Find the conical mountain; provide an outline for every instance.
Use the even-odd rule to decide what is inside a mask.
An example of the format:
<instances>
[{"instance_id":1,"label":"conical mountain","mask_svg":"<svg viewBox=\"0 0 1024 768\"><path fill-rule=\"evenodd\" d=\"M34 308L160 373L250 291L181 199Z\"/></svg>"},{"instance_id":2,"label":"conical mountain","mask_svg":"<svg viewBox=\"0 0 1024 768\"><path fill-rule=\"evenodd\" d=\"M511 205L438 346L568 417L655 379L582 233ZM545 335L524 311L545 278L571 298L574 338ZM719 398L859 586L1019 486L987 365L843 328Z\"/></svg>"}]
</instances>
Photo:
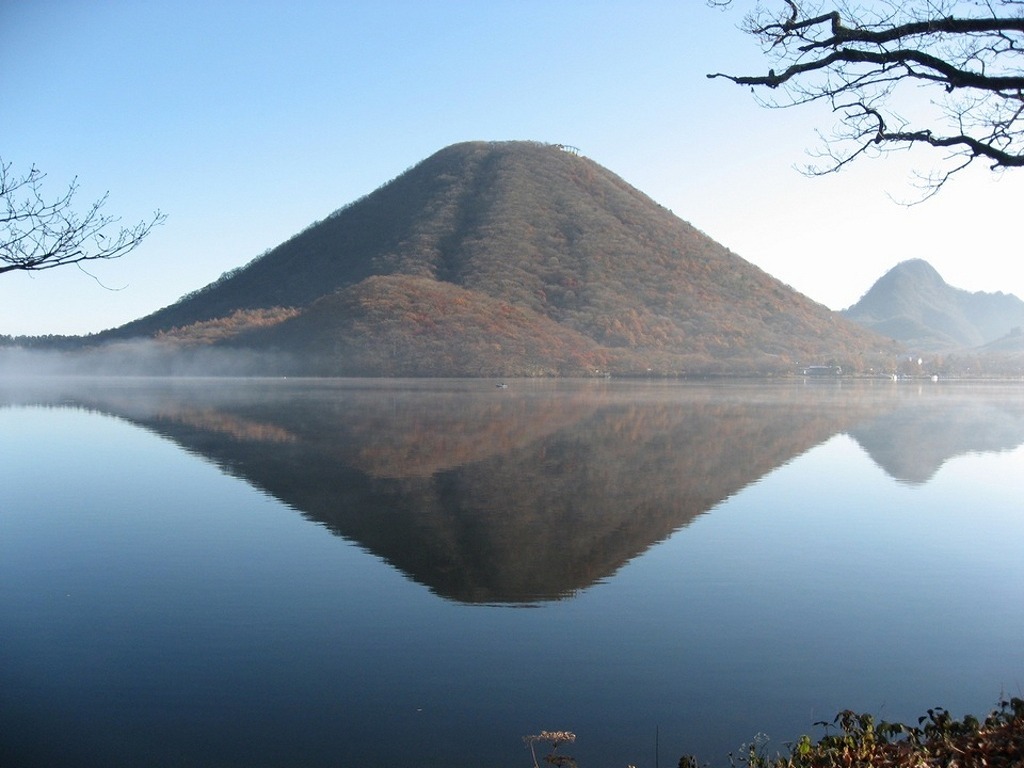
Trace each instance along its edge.
<instances>
[{"instance_id":1,"label":"conical mountain","mask_svg":"<svg viewBox=\"0 0 1024 768\"><path fill-rule=\"evenodd\" d=\"M1014 328L1024 326L1024 302L1012 294L977 292L973 293L950 286L929 263L921 259L912 259L898 264L880 278L858 302L844 311L844 315L872 330L923 351L944 351L978 347L1008 336Z\"/></svg>"},{"instance_id":2,"label":"conical mountain","mask_svg":"<svg viewBox=\"0 0 1024 768\"><path fill-rule=\"evenodd\" d=\"M544 375L604 371L624 373L765 372L830 361L849 364L879 352L880 339L800 294L724 248L598 164L563 147L529 142L470 142L445 148L369 195L340 210L243 267L161 311L104 335L107 339L157 335L181 342L218 340L219 344L288 352L292 371L339 375Z\"/></svg>"}]
</instances>

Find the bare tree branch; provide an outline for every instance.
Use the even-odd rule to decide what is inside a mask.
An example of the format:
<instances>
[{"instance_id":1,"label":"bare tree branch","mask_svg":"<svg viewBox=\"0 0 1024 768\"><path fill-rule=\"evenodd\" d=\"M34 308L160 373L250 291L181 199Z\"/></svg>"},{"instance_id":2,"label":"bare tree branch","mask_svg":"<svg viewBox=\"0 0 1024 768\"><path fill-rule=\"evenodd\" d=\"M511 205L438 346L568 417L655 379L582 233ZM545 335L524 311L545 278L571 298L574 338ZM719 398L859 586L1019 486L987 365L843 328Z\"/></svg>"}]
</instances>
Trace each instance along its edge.
<instances>
[{"instance_id":1,"label":"bare tree branch","mask_svg":"<svg viewBox=\"0 0 1024 768\"><path fill-rule=\"evenodd\" d=\"M767 107L788 107L827 100L839 121L821 156L827 164L809 169L814 174L834 172L857 158L920 145L945 151L938 170L921 177L930 179L934 190L979 158L996 170L1024 166L1024 4L1019 0L986 0L975 2L952 0L878 0L866 6L835 0L830 10L799 0L781 0L773 13L760 7L745 18L743 29L756 38L776 66L761 75L708 74L708 78L719 78L782 95L761 99ZM896 103L912 105L916 118L910 121L895 112ZM729 6L732 0L708 0L709 6ZM905 86L916 86L919 92L905 92ZM932 97L921 99L921 88Z\"/></svg>"},{"instance_id":2,"label":"bare tree branch","mask_svg":"<svg viewBox=\"0 0 1024 768\"><path fill-rule=\"evenodd\" d=\"M106 194L91 204L81 216L72 207L74 197L78 190L77 178L72 180L66 191L54 198L44 197L42 182L47 176L33 166L26 175L12 175L11 164L0 161L0 274L13 271L38 271L90 261L116 259L132 251L149 235L153 228L163 223L167 217L158 210L148 219L130 227L123 227L115 234L107 234L120 219L102 213L107 200Z\"/></svg>"}]
</instances>

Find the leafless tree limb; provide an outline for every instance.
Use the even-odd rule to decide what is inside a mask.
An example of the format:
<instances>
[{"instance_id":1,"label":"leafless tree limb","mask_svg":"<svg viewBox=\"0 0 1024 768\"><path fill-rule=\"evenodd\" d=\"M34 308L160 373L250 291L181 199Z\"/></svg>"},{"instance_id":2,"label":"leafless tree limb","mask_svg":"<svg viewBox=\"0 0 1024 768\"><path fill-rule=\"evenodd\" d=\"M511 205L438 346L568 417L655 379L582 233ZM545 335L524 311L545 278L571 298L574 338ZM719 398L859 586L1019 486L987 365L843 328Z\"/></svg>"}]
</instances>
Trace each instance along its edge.
<instances>
[{"instance_id":1,"label":"leafless tree limb","mask_svg":"<svg viewBox=\"0 0 1024 768\"><path fill-rule=\"evenodd\" d=\"M708 74L770 93L760 98L767 107L789 107L824 100L838 117L837 126L819 157L826 162L808 169L813 174L836 172L858 157L921 145L944 151L938 170L926 175L932 193L977 159L997 170L1024 166L1024 3L1019 0L879 0L864 5L835 0L831 8L800 0L781 0L772 12L760 6L746 17L742 28L758 40L775 66L763 75ZM897 103L909 105L916 118L907 120L894 110ZM707 0L712 6L728 6L733 0ZM923 89L928 97L904 90L908 85Z\"/></svg>"},{"instance_id":2,"label":"leafless tree limb","mask_svg":"<svg viewBox=\"0 0 1024 768\"><path fill-rule=\"evenodd\" d=\"M101 212L107 201L107 194L91 204L80 216L73 208L73 199L78 190L77 177L62 194L49 199L44 195L42 183L47 176L34 166L24 176L11 173L12 164L0 160L0 274L13 271L39 271L84 262L119 258L136 248L155 227L163 223L167 217L158 210L148 219L130 227L121 227L115 235L110 228L120 220Z\"/></svg>"}]
</instances>

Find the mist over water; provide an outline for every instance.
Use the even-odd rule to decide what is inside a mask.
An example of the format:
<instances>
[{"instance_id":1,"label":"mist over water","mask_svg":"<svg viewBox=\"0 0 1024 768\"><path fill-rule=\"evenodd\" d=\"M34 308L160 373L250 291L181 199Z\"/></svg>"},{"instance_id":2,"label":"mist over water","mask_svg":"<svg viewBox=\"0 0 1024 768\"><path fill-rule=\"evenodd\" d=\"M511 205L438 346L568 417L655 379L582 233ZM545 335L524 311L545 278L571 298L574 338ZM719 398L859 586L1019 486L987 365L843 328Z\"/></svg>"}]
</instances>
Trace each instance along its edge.
<instances>
[{"instance_id":1,"label":"mist over water","mask_svg":"<svg viewBox=\"0 0 1024 768\"><path fill-rule=\"evenodd\" d=\"M182 376L186 377L211 376L251 377L280 375L288 370L293 359L285 353L203 346L186 347L147 339L134 339L75 350L29 349L18 347L0 347L0 377L71 376Z\"/></svg>"}]
</instances>

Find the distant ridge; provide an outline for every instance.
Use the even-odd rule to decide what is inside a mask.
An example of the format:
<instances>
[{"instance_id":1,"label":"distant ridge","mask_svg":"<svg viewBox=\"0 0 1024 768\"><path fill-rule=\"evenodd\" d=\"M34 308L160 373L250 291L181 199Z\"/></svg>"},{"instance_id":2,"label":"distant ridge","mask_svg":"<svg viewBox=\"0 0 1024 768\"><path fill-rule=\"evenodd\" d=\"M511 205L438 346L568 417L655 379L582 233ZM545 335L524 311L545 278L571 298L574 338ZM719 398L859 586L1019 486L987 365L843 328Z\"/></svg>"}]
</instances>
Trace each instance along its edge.
<instances>
[{"instance_id":1,"label":"distant ridge","mask_svg":"<svg viewBox=\"0 0 1024 768\"><path fill-rule=\"evenodd\" d=\"M1012 294L979 292L973 293L949 286L929 263L920 258L899 263L879 279L858 302L843 312L846 317L917 350L939 352L981 347L1007 337L1012 333L1019 334L1024 322L1024 302Z\"/></svg>"},{"instance_id":2,"label":"distant ridge","mask_svg":"<svg viewBox=\"0 0 1024 768\"><path fill-rule=\"evenodd\" d=\"M856 368L891 351L891 344L802 295L721 246L601 166L566 146L524 142L469 142L446 147L372 193L323 219L255 260L164 309L92 339L101 342L143 337L183 346L205 344L287 354L286 372L334 375L472 376L729 373L774 373L820 362Z\"/></svg>"}]
</instances>

